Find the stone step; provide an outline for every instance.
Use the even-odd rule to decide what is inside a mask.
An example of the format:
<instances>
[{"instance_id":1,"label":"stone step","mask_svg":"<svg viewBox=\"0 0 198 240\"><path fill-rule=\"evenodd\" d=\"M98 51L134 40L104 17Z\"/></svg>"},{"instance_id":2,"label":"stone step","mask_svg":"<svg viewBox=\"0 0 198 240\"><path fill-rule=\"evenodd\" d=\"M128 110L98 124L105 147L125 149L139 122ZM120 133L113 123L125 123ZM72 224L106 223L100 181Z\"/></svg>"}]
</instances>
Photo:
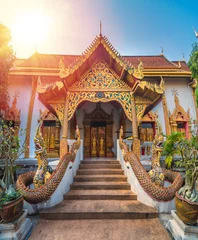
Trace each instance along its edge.
<instances>
[{"instance_id":1,"label":"stone step","mask_svg":"<svg viewBox=\"0 0 198 240\"><path fill-rule=\"evenodd\" d=\"M134 200L96 200L98 201L90 200L85 200L81 201L77 200L65 200L56 206L49 209L45 209L40 211L40 216L42 219L53 220L61 220L72 219L70 220L79 219L143 219L154 218L158 217L158 212L154 208L146 206L138 201Z\"/></svg>"},{"instance_id":2,"label":"stone step","mask_svg":"<svg viewBox=\"0 0 198 240\"><path fill-rule=\"evenodd\" d=\"M77 171L77 175L112 175L116 174L114 175L124 174L124 171L120 169L80 169Z\"/></svg>"},{"instance_id":3,"label":"stone step","mask_svg":"<svg viewBox=\"0 0 198 240\"><path fill-rule=\"evenodd\" d=\"M126 182L74 182L74 183L70 185L70 189L73 190L83 189L90 190L95 190L99 189L104 190L110 189L113 190L120 189L125 190L129 190L131 189L130 185Z\"/></svg>"},{"instance_id":4,"label":"stone step","mask_svg":"<svg viewBox=\"0 0 198 240\"><path fill-rule=\"evenodd\" d=\"M127 190L71 190L71 191L64 195L64 199L67 200L137 200L137 195L132 192L133 191Z\"/></svg>"},{"instance_id":5,"label":"stone step","mask_svg":"<svg viewBox=\"0 0 198 240\"><path fill-rule=\"evenodd\" d=\"M123 175L87 175L89 176L79 175L78 177L78 175L74 177L74 182L106 182L104 181L109 182L123 182L127 181L127 177Z\"/></svg>"},{"instance_id":6,"label":"stone step","mask_svg":"<svg viewBox=\"0 0 198 240\"><path fill-rule=\"evenodd\" d=\"M119 164L85 164L81 163L79 167L81 169L121 169L121 165Z\"/></svg>"},{"instance_id":7,"label":"stone step","mask_svg":"<svg viewBox=\"0 0 198 240\"><path fill-rule=\"evenodd\" d=\"M84 160L80 163L85 164L116 164L120 165L119 161L117 160Z\"/></svg>"},{"instance_id":8,"label":"stone step","mask_svg":"<svg viewBox=\"0 0 198 240\"><path fill-rule=\"evenodd\" d=\"M109 219L105 220L105 219L100 220L96 219L75 220L59 220L51 221L40 219L33 232L29 239L30 240L36 240L57 239L61 240L65 239L76 240L82 239L87 240L122 240L120 239L127 240L171 240L167 232L161 224L159 218L152 218L150 219L133 219L132 221L129 219L115 219Z\"/></svg>"}]
</instances>

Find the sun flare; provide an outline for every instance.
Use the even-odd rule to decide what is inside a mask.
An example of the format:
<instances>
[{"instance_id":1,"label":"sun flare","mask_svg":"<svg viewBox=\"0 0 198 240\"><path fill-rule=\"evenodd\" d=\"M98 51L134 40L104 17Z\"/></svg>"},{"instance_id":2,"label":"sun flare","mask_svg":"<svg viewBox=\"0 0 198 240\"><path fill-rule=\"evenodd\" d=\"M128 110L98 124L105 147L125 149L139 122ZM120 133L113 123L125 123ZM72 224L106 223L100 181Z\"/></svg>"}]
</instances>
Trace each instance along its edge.
<instances>
[{"instance_id":1,"label":"sun flare","mask_svg":"<svg viewBox=\"0 0 198 240\"><path fill-rule=\"evenodd\" d=\"M21 14L17 16L16 20L12 28L11 27L12 35L12 39L13 43L20 43L20 45L26 45L24 46L34 47L34 48L43 43L48 37L50 31L50 27L52 23L52 19L48 16L44 14L41 12L27 12L25 13L21 13Z\"/></svg>"}]
</instances>

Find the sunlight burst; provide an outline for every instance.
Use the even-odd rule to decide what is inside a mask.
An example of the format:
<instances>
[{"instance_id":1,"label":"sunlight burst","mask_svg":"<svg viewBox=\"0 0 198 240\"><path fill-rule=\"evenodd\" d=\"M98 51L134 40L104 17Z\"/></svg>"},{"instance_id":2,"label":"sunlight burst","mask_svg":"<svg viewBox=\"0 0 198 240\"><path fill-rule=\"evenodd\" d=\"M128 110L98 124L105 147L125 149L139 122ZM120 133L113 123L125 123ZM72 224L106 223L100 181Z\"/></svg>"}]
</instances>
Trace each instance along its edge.
<instances>
[{"instance_id":1,"label":"sunlight burst","mask_svg":"<svg viewBox=\"0 0 198 240\"><path fill-rule=\"evenodd\" d=\"M17 17L15 22L12 28L11 27L12 32L12 36L13 42L22 44L31 47L35 47L43 43L48 37L50 31L50 27L52 23L52 19L49 16L45 15L41 12L28 12L26 13L22 13Z\"/></svg>"}]
</instances>

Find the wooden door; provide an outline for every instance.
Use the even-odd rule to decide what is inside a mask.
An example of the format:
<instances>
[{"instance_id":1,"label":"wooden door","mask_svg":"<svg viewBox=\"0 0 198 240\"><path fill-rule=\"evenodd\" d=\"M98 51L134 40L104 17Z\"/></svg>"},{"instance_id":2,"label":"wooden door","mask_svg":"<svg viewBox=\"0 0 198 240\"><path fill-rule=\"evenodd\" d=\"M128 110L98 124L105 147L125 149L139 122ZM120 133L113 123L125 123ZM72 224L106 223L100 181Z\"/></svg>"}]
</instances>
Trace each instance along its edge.
<instances>
[{"instance_id":1,"label":"wooden door","mask_svg":"<svg viewBox=\"0 0 198 240\"><path fill-rule=\"evenodd\" d=\"M55 142L56 130L56 126L44 126L43 129L43 136L45 145L47 152L48 157L56 157L55 154L56 156Z\"/></svg>"},{"instance_id":2,"label":"wooden door","mask_svg":"<svg viewBox=\"0 0 198 240\"><path fill-rule=\"evenodd\" d=\"M105 143L105 127L101 126L95 126L97 127L92 126L91 129L91 157L104 157L105 155L106 148Z\"/></svg>"}]
</instances>

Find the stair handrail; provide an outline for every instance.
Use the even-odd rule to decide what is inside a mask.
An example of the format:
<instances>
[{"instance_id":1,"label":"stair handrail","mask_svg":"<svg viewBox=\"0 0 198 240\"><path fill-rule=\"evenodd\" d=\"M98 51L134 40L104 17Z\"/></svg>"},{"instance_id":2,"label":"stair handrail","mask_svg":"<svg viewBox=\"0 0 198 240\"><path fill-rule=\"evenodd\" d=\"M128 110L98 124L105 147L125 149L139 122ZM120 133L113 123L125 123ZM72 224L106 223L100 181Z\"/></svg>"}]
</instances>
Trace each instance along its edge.
<instances>
[{"instance_id":1,"label":"stair handrail","mask_svg":"<svg viewBox=\"0 0 198 240\"><path fill-rule=\"evenodd\" d=\"M80 132L78 126L76 130L77 140L73 143L72 147L71 152L66 153L60 160L52 174L45 184L35 189L31 189L29 186L33 183L33 179L35 175L36 171L29 172L19 175L18 180L17 178L16 186L20 191L22 194L24 198L28 203L35 204L43 202L49 200L51 196L54 192L60 183L65 173L70 162L74 162L78 150L79 150L81 142L80 137Z\"/></svg>"},{"instance_id":2,"label":"stair handrail","mask_svg":"<svg viewBox=\"0 0 198 240\"><path fill-rule=\"evenodd\" d=\"M165 179L171 183L171 185L167 187L163 187L158 185L153 182L146 171L138 158L133 152L128 150L127 146L123 141L123 127L121 126L119 138L119 144L123 157L124 161L129 163L139 183L145 192L153 199L157 201L163 201L161 202L171 201L175 196L176 191L178 191L182 185L183 184L183 180L180 174L176 172L170 171L172 170L163 169L163 174L165 175Z\"/></svg>"}]
</instances>

